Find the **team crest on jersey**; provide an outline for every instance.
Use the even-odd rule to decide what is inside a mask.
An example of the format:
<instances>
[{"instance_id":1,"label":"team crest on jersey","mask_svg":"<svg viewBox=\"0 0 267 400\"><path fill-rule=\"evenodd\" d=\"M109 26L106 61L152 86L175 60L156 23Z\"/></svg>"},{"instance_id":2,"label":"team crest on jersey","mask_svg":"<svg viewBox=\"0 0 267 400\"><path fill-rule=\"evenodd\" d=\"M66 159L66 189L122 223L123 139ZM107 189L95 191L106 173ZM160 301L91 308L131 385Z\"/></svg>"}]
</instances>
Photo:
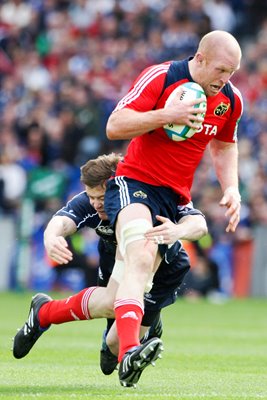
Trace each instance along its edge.
<instances>
[{"instance_id":1,"label":"team crest on jersey","mask_svg":"<svg viewBox=\"0 0 267 400\"><path fill-rule=\"evenodd\" d=\"M230 106L230 103L226 104L222 102L216 107L215 111L214 109L214 114L217 116L221 116L225 114L228 110Z\"/></svg>"},{"instance_id":2,"label":"team crest on jersey","mask_svg":"<svg viewBox=\"0 0 267 400\"><path fill-rule=\"evenodd\" d=\"M97 227L96 230L100 233L105 235L110 236L114 234L114 231L111 226L103 226L101 225Z\"/></svg>"},{"instance_id":3,"label":"team crest on jersey","mask_svg":"<svg viewBox=\"0 0 267 400\"><path fill-rule=\"evenodd\" d=\"M139 197L143 199L147 198L147 194L140 190L138 191L133 193L134 198L135 197Z\"/></svg>"}]
</instances>

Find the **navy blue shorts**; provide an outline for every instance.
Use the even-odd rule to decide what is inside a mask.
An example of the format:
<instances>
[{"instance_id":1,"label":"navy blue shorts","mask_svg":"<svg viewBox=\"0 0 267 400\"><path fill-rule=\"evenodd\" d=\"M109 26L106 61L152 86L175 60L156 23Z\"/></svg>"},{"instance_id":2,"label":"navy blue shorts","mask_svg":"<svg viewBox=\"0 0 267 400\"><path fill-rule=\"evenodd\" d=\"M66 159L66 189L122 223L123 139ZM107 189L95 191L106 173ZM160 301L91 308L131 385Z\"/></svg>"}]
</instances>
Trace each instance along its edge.
<instances>
[{"instance_id":1,"label":"navy blue shorts","mask_svg":"<svg viewBox=\"0 0 267 400\"><path fill-rule=\"evenodd\" d=\"M134 203L139 203L144 204L149 207L152 216L153 226L160 224L155 218L156 215L161 215L175 222L175 218L177 210L177 206L179 203L180 196L172 191L170 188L150 185L139 181L120 176L110 179L107 183L107 188L104 201L105 206L105 210L112 225L114 225L119 211L128 205Z\"/></svg>"},{"instance_id":2,"label":"navy blue shorts","mask_svg":"<svg viewBox=\"0 0 267 400\"><path fill-rule=\"evenodd\" d=\"M144 296L145 309L147 312L152 311L158 311L167 306L174 303L176 300L178 295L179 287L182 283L184 277L190 268L190 262L187 254L180 242L176 242L170 249L168 249L154 277L151 291Z\"/></svg>"}]
</instances>

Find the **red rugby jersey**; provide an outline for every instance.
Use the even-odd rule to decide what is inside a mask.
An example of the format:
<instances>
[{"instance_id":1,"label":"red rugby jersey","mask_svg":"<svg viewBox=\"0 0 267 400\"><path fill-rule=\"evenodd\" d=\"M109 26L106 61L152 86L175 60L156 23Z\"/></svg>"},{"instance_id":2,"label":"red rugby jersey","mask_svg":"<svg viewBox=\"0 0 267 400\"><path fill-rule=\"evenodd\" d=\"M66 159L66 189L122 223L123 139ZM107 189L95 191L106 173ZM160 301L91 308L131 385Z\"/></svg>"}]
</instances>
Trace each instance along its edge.
<instances>
[{"instance_id":1,"label":"red rugby jersey","mask_svg":"<svg viewBox=\"0 0 267 400\"><path fill-rule=\"evenodd\" d=\"M216 96L207 98L207 110L201 131L197 132L193 137L183 141L174 142L168 137L163 128L156 129L135 138L130 141L124 160L117 167L116 175L124 176L144 182L152 185L170 187L177 193L181 195L181 203L187 204L191 199L190 192L195 171L210 140L214 138L226 142L237 142L237 126L242 113L242 98L240 92L229 82ZM127 94L119 102L114 111L126 108L141 112L163 108L170 93L178 86L189 81L193 81L188 68L188 60L172 61L152 66L144 70L135 81Z\"/></svg>"}]
</instances>

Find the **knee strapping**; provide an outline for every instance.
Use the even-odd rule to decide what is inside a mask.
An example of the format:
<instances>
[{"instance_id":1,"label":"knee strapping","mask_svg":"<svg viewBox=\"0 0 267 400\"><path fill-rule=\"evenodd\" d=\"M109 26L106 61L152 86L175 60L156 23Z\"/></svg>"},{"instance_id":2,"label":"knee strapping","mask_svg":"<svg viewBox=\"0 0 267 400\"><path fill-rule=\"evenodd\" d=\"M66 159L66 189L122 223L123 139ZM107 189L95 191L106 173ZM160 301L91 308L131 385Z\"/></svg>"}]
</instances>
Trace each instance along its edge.
<instances>
[{"instance_id":1,"label":"knee strapping","mask_svg":"<svg viewBox=\"0 0 267 400\"><path fill-rule=\"evenodd\" d=\"M135 241L145 239L144 234L145 234L147 230L151 228L151 225L148 220L139 218L141 219L136 219L127 223L127 224L122 227L121 232L121 242L119 247L122 255L123 257L125 254L127 245Z\"/></svg>"}]
</instances>

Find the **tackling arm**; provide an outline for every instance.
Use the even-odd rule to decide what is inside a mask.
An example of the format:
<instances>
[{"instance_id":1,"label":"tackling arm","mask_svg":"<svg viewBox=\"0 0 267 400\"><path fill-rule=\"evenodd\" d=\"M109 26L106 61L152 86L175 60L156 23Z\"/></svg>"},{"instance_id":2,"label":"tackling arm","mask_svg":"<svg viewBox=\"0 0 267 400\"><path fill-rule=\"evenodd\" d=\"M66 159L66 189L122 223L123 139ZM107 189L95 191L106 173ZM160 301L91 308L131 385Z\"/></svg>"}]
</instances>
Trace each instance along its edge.
<instances>
[{"instance_id":1,"label":"tackling arm","mask_svg":"<svg viewBox=\"0 0 267 400\"><path fill-rule=\"evenodd\" d=\"M181 218L177 224L173 223L167 218L161 216L157 216L157 218L162 224L158 226L152 228L147 231L145 235L146 239L156 241L158 237L162 237L163 243L166 244L172 244L178 240L197 240L208 233L208 230L205 218L201 215L188 215Z\"/></svg>"},{"instance_id":2,"label":"tackling arm","mask_svg":"<svg viewBox=\"0 0 267 400\"><path fill-rule=\"evenodd\" d=\"M45 230L44 235L44 245L47 252L48 256L59 264L66 264L71 261L73 257L72 252L68 248L68 244L64 237L73 234L77 230L75 222L71 219L65 216L54 216L49 222Z\"/></svg>"}]
</instances>

